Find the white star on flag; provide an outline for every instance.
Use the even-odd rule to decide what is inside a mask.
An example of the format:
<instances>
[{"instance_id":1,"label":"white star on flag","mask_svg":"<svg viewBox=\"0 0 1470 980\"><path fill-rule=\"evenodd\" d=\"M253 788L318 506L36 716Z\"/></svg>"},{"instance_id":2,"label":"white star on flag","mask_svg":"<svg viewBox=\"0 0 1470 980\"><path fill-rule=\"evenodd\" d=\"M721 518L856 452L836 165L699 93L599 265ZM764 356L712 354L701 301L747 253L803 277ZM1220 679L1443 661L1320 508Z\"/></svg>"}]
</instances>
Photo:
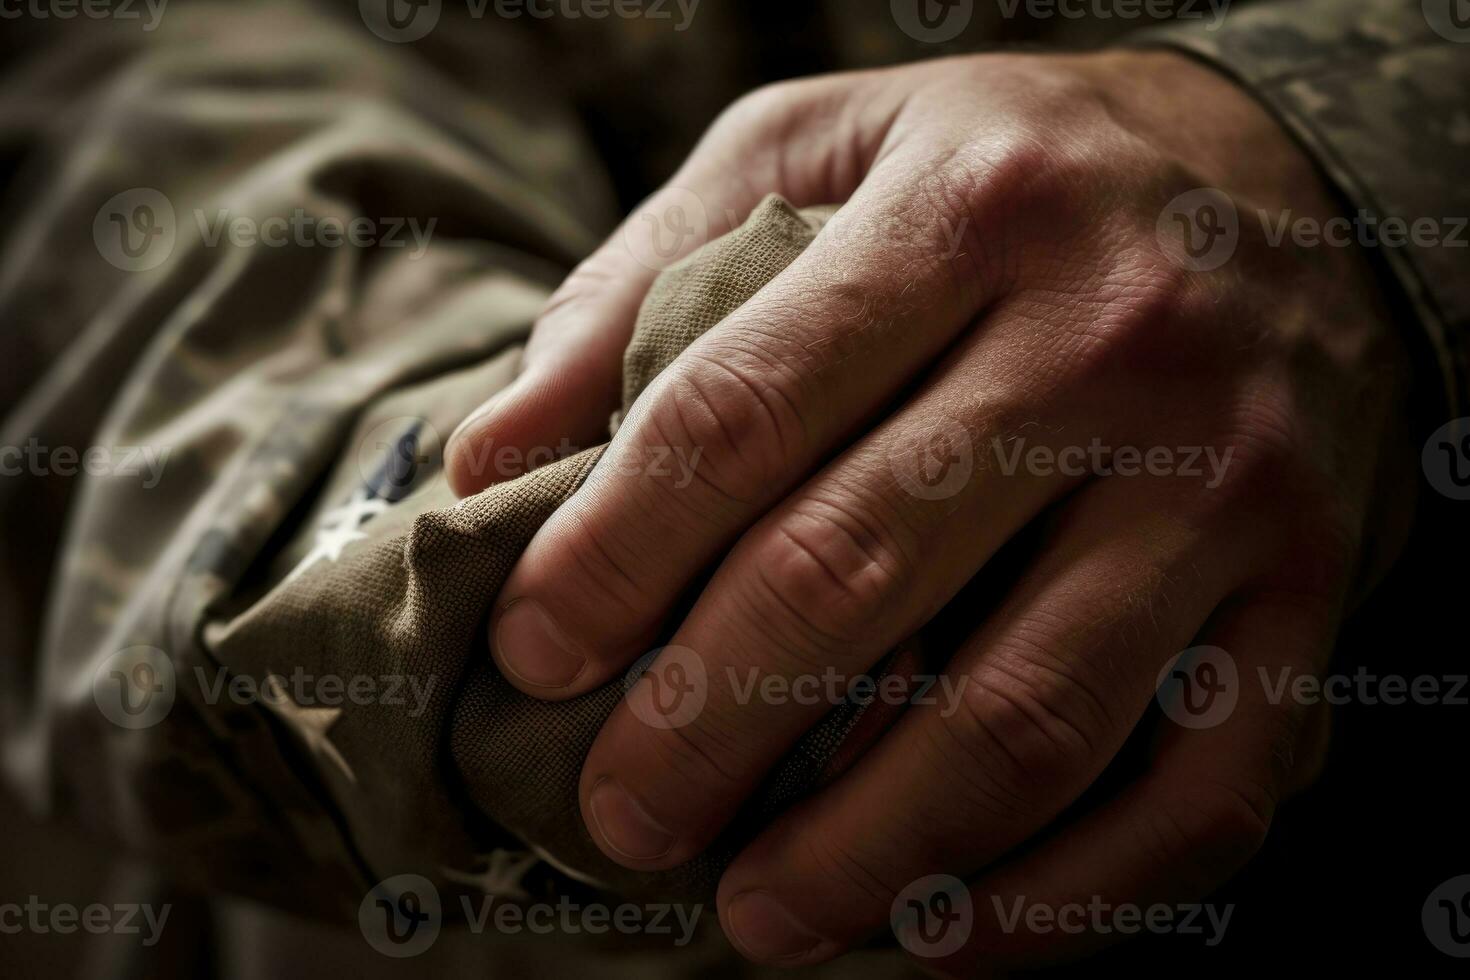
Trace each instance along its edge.
<instances>
[{"instance_id":1,"label":"white star on flag","mask_svg":"<svg viewBox=\"0 0 1470 980\"><path fill-rule=\"evenodd\" d=\"M359 529L362 524L388 509L389 503L381 498L369 497L367 489L358 489L346 503L323 514L317 530L313 547L285 579L291 582L320 560L339 561L346 545L368 537Z\"/></svg>"},{"instance_id":2,"label":"white star on flag","mask_svg":"<svg viewBox=\"0 0 1470 980\"><path fill-rule=\"evenodd\" d=\"M476 856L476 865L483 863L487 866L483 872L473 873L443 869L443 873L448 880L471 887L477 888L489 895L512 900L528 900L531 896L521 885L526 874L540 859L531 852L496 849L489 854Z\"/></svg>"},{"instance_id":3,"label":"white star on flag","mask_svg":"<svg viewBox=\"0 0 1470 980\"><path fill-rule=\"evenodd\" d=\"M341 707L304 707L297 704L291 699L279 675L271 674L265 679L269 695L265 700L266 705L277 713L301 738L312 752L327 759L336 765L350 782L356 783L355 774L340 752L327 736L327 732L343 713Z\"/></svg>"}]
</instances>

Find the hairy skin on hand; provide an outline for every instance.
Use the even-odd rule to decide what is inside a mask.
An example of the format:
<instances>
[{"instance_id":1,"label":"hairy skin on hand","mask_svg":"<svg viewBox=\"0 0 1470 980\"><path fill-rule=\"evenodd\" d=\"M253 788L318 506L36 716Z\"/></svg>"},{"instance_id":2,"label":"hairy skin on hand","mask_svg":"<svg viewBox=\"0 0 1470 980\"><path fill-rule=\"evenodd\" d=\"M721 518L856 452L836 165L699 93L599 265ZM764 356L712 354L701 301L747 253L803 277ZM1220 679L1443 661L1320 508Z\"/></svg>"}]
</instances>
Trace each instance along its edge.
<instances>
[{"instance_id":1,"label":"hairy skin on hand","mask_svg":"<svg viewBox=\"0 0 1470 980\"><path fill-rule=\"evenodd\" d=\"M1287 698L1272 704L1254 677L1323 668L1345 609L1400 548L1413 463L1403 434L1406 356L1360 251L1272 241L1260 216L1329 219L1337 206L1312 165L1267 113L1226 79L1173 53L1115 52L1088 56L975 56L780 84L745 97L717 121L675 178L567 279L536 326L520 380L459 429L447 453L451 481L465 495L486 484L473 465L487 441L527 448L595 440L618 396L619 357L657 267L637 245L649 222L692 194L712 221L682 246L686 254L775 191L798 205L843 205L806 252L757 295L696 342L644 392L586 485L537 534L496 602L491 651L513 684L544 698L570 698L616 677L662 636L700 656L710 682L704 710L682 728L652 727L626 702L608 721L584 766L581 802L591 835L612 858L632 868L669 868L705 848L774 764L831 705L739 698L726 677L859 674L933 617L1010 539L1044 521L1027 566L944 666L956 704L914 706L839 779L768 826L727 869L718 895L722 925L748 958L798 965L828 959L888 927L892 905L917 880L937 872L965 879L976 922L964 943L927 963L953 973L1073 958L1116 936L1004 930L995 910L1028 904L1188 902L1208 893L1258 849L1279 799L1314 776L1325 746L1323 719ZM1240 678L1234 711L1207 727L1162 722L1147 774L1087 811L1056 819L1097 778L1153 702L1161 670L1196 644L1226 650ZM997 465L1020 442L1049 458L1084 459L1076 447L1207 448L1229 465L1206 473ZM1192 262L1166 236L1171 203L1203 187L1238 218L1238 242L1219 264ZM938 437L971 443L975 471L949 495L915 494ZM692 480L629 465L659 449L701 460ZM687 591L702 581L692 608L671 622Z\"/></svg>"}]
</instances>

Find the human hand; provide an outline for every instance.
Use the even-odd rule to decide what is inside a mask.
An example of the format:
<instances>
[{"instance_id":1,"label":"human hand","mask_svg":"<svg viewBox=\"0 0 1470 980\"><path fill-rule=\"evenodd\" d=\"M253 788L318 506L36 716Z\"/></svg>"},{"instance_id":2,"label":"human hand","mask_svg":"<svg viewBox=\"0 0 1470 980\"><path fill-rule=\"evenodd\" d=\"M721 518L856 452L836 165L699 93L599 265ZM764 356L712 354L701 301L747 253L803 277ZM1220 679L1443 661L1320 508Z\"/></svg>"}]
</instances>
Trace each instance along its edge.
<instances>
[{"instance_id":1,"label":"human hand","mask_svg":"<svg viewBox=\"0 0 1470 980\"><path fill-rule=\"evenodd\" d=\"M610 857L631 868L671 868L706 848L772 766L831 706L741 699L735 678L861 674L938 612L1006 542L1038 520L1047 525L1025 571L944 668L954 703L915 706L841 778L767 827L726 870L719 892L720 919L738 948L757 961L799 965L829 958L889 924L892 903L916 880L938 872L966 878L975 916L1026 903L1183 901L1207 893L1259 847L1278 799L1319 763L1323 741L1301 704L1270 699L1255 677L1321 669L1350 596L1395 554L1412 454L1399 451L1406 364L1366 262L1355 250L1272 244L1256 213L1327 219L1336 209L1310 164L1262 109L1223 79L1175 54L1129 52L1080 57L978 56L780 84L743 99L716 123L682 170L562 286L532 335L521 380L455 433L446 460L459 493L480 489L486 447L593 442L617 400L620 355L656 268L723 230L773 190L799 205L842 201L844 207L792 267L694 344L643 393L586 485L540 530L501 592L491 626L492 652L512 684L546 699L577 696L616 677L659 638L684 593L716 567L669 642L698 656L708 681L702 712L678 727L640 721L652 685L638 684L606 724L584 766L580 802L592 836ZM1227 650L1240 678L1234 711L1208 727L1161 726L1147 773L1106 802L1055 825L1144 717L1166 664L1194 644ZM1008 931L987 921L931 964L953 972L1076 956L1105 937ZM1192 251L1170 236L1179 199L1192 245L1228 212L1239 216L1238 239L1221 262L1214 237ZM679 206L710 216L664 256L645 237ZM700 462L691 475L637 465L657 451ZM1167 453L1171 466L1123 466L1122 447ZM663 654L649 670L656 677L685 655Z\"/></svg>"}]
</instances>

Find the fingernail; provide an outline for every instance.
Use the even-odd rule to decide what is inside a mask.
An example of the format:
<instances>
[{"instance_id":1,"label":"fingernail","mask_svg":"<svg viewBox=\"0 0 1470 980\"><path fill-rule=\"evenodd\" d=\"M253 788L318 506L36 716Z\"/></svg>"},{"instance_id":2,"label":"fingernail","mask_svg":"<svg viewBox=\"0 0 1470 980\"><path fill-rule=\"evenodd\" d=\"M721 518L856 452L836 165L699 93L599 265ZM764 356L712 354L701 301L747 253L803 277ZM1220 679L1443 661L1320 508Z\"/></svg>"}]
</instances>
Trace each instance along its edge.
<instances>
[{"instance_id":1,"label":"fingernail","mask_svg":"<svg viewBox=\"0 0 1470 980\"><path fill-rule=\"evenodd\" d=\"M731 938L748 957L760 962L772 962L806 957L830 942L807 928L778 901L767 892L756 890L738 894L727 907L726 918Z\"/></svg>"},{"instance_id":2,"label":"fingernail","mask_svg":"<svg viewBox=\"0 0 1470 980\"><path fill-rule=\"evenodd\" d=\"M613 777L602 777L593 787L589 795L589 809L598 831L606 843L621 855L636 860L652 860L669 852L675 842L676 836L660 824Z\"/></svg>"},{"instance_id":3,"label":"fingernail","mask_svg":"<svg viewBox=\"0 0 1470 980\"><path fill-rule=\"evenodd\" d=\"M535 599L516 598L502 608L495 628L494 643L503 670L530 686L549 688L562 688L573 682L586 666L586 657L577 652L546 611Z\"/></svg>"}]
</instances>

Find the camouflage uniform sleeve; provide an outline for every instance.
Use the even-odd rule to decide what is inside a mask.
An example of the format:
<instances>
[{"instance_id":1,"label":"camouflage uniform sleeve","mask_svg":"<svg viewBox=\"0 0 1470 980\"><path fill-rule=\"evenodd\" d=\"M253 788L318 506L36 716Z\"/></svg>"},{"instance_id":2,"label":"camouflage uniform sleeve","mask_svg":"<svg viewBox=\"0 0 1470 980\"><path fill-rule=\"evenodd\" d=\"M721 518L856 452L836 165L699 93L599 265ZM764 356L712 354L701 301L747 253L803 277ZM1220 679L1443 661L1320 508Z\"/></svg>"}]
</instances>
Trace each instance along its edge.
<instances>
[{"instance_id":1,"label":"camouflage uniform sleeve","mask_svg":"<svg viewBox=\"0 0 1470 980\"><path fill-rule=\"evenodd\" d=\"M1209 62L1256 93L1308 150L1360 217L1374 219L1379 230L1390 217L1435 231L1404 236L1410 240L1373 249L1401 287L1425 329L1443 379L1450 412L1456 416L1470 400L1470 236L1470 186L1463 180L1470 150L1470 9L1465 0L1290 0L1231 12L1222 22L1205 27L1198 22L1143 33L1135 41L1174 46Z\"/></svg>"}]
</instances>

